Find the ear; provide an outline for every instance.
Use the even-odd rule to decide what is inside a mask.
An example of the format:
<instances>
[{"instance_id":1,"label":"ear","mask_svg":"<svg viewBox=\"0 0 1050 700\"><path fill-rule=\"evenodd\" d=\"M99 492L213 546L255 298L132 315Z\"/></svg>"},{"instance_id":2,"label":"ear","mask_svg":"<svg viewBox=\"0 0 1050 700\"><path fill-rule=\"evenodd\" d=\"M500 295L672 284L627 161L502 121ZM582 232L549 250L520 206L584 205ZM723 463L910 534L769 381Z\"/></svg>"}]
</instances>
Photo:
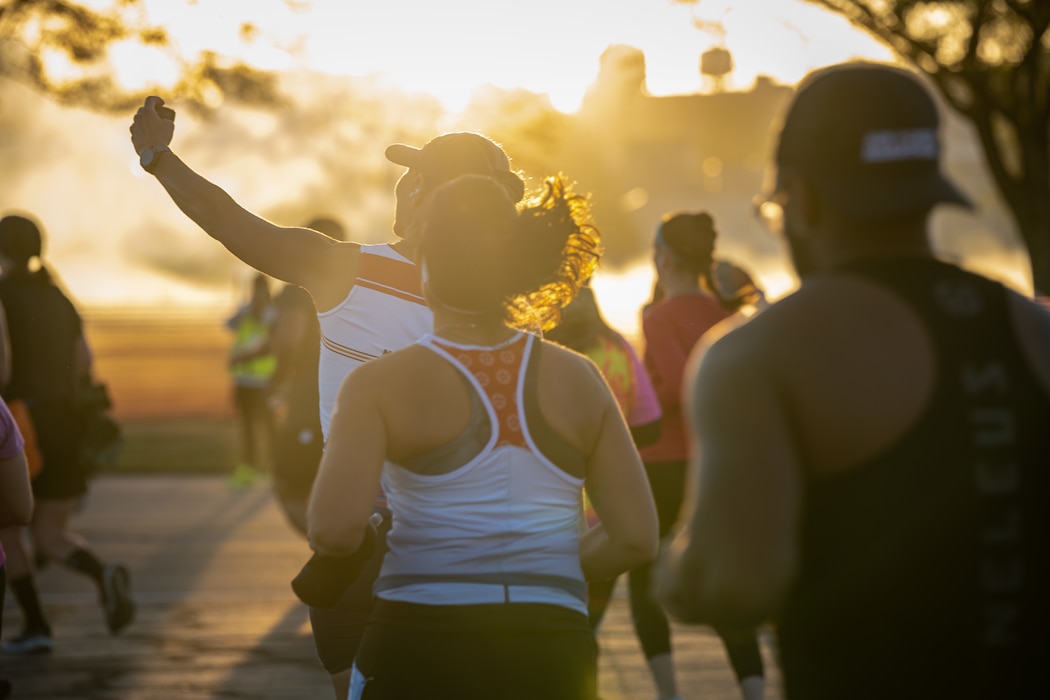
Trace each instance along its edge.
<instances>
[{"instance_id":1,"label":"ear","mask_svg":"<svg viewBox=\"0 0 1050 700\"><path fill-rule=\"evenodd\" d=\"M653 248L653 265L659 275L666 262L667 253L658 245Z\"/></svg>"},{"instance_id":2,"label":"ear","mask_svg":"<svg viewBox=\"0 0 1050 700\"><path fill-rule=\"evenodd\" d=\"M429 191L421 174L414 182L408 183L408 187L398 201L399 216L403 217L404 230L401 234L403 238L408 237L416 233L422 228L423 218L428 200Z\"/></svg>"}]
</instances>

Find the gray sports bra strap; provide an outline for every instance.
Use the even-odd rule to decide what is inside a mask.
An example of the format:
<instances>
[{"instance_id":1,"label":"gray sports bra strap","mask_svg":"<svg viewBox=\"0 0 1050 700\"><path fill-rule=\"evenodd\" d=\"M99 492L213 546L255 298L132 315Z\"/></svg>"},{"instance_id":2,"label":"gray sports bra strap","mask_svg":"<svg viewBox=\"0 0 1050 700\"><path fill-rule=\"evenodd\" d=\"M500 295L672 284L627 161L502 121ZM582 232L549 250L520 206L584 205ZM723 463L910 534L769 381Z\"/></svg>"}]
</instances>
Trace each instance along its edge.
<instances>
[{"instance_id":1,"label":"gray sports bra strap","mask_svg":"<svg viewBox=\"0 0 1050 700\"><path fill-rule=\"evenodd\" d=\"M435 475L452 472L468 463L482 451L491 438L492 428L485 405L470 380L457 369L456 373L462 382L470 398L470 418L464 431L447 443L437 448L399 461L400 466L418 474Z\"/></svg>"},{"instance_id":2,"label":"gray sports bra strap","mask_svg":"<svg viewBox=\"0 0 1050 700\"><path fill-rule=\"evenodd\" d=\"M538 370L539 356L543 350L543 343L535 342L526 368L524 382L524 397L525 417L530 435L542 454L568 475L578 478L584 478L586 471L586 459L584 455L557 432L546 419L540 410L538 396Z\"/></svg>"}]
</instances>

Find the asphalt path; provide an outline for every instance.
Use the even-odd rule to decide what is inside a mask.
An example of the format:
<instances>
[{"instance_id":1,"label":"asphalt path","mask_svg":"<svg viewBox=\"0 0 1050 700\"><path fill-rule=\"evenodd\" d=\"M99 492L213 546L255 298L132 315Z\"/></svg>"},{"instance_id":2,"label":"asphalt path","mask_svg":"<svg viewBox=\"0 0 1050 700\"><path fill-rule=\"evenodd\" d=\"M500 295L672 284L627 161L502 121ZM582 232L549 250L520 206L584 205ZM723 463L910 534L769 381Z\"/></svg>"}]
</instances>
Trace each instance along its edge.
<instances>
[{"instance_id":1,"label":"asphalt path","mask_svg":"<svg viewBox=\"0 0 1050 700\"><path fill-rule=\"evenodd\" d=\"M94 586L87 580L53 564L39 573L38 584L53 629L55 648L52 654L30 657L0 656L0 673L14 684L14 698L60 700L202 700L206 698L333 700L329 679L316 658L305 608L294 596L288 583L308 556L307 543L287 526L265 482L242 490L231 490L223 476L175 475L103 475L96 479L73 524L106 562L121 561L131 570L137 619L117 637L107 634ZM602 700L650 699L657 696L630 622L622 580L599 632L600 660L599 689ZM674 646L681 692L687 700L736 700L740 696L719 639L709 629L674 626ZM778 677L769 634L761 636L770 680L767 700L779 700ZM23 622L9 590L4 611L4 638L16 636Z\"/></svg>"}]
</instances>

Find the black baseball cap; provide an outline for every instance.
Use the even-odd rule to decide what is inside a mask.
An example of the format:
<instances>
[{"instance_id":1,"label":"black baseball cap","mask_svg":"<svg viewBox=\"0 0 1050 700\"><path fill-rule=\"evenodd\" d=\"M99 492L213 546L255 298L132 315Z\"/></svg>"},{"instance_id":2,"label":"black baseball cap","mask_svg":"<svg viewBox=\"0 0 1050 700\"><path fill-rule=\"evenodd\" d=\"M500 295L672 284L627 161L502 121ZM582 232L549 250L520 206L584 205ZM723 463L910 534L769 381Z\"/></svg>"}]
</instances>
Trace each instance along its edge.
<instances>
[{"instance_id":1,"label":"black baseball cap","mask_svg":"<svg viewBox=\"0 0 1050 700\"><path fill-rule=\"evenodd\" d=\"M866 220L889 219L921 211L937 203L950 203L972 208L972 203L940 170L939 111L930 93L914 74L889 65L855 61L819 70L804 78L785 117L776 154L778 176L788 169L799 172L818 192L844 214Z\"/></svg>"},{"instance_id":2,"label":"black baseball cap","mask_svg":"<svg viewBox=\"0 0 1050 700\"><path fill-rule=\"evenodd\" d=\"M515 202L520 201L524 194L524 181L510 169L509 158L500 146L485 136L474 132L452 132L438 136L419 148L402 144L393 144L385 150L387 160L402 166L420 170L427 179L428 185L434 187L466 174L486 175L495 179L505 187Z\"/></svg>"}]
</instances>

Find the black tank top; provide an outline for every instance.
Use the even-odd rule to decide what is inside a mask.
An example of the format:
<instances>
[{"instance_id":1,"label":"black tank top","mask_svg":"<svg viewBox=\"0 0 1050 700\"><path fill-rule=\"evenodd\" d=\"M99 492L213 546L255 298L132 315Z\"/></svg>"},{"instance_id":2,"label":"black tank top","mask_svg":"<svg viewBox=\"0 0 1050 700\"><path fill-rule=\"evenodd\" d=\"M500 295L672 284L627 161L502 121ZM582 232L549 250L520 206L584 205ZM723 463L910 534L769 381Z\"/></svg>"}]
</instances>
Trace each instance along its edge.
<instances>
[{"instance_id":1,"label":"black tank top","mask_svg":"<svg viewBox=\"0 0 1050 700\"><path fill-rule=\"evenodd\" d=\"M1006 291L999 284L931 259L854 264L843 271L871 279L896 293L920 315L928 330L936 352L936 385L926 412L901 441L873 460L832 477L809 478L805 486L800 569L777 623L786 694L790 700L940 698L1050 698L1050 401L1022 353L1008 312Z\"/></svg>"},{"instance_id":2,"label":"black tank top","mask_svg":"<svg viewBox=\"0 0 1050 700\"><path fill-rule=\"evenodd\" d=\"M20 399L35 401L44 400L66 402L71 401L77 393L76 358L76 342L82 331L82 322L74 306L64 293L45 276L38 273L0 279L0 298L6 315L11 354L11 379L4 391L4 398L9 401Z\"/></svg>"}]
</instances>

